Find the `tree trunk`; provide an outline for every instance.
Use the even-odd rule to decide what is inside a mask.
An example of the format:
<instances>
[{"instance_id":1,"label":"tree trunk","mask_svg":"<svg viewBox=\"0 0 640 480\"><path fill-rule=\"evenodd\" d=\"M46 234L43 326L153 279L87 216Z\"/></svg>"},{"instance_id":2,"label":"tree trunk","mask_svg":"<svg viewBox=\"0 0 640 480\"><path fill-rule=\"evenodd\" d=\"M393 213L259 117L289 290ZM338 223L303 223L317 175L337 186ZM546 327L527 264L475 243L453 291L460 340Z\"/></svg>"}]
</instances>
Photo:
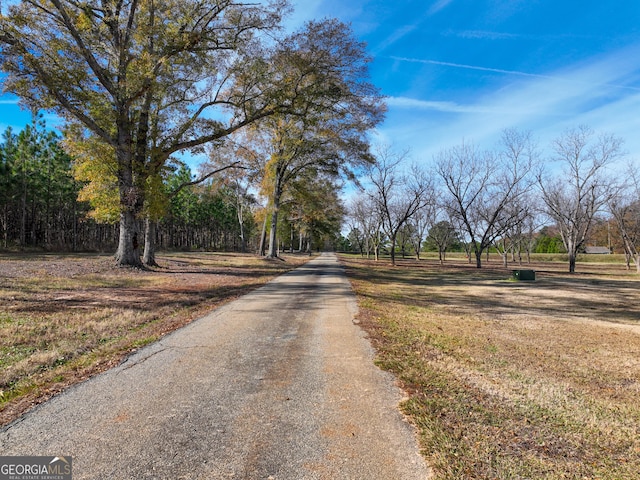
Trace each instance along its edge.
<instances>
[{"instance_id":1,"label":"tree trunk","mask_svg":"<svg viewBox=\"0 0 640 480\"><path fill-rule=\"evenodd\" d=\"M575 252L571 252L567 255L569 255L569 273L575 273L576 265L576 256L577 256Z\"/></svg>"},{"instance_id":2,"label":"tree trunk","mask_svg":"<svg viewBox=\"0 0 640 480\"><path fill-rule=\"evenodd\" d=\"M22 181L21 204L21 209L20 232L20 245L23 249L26 245L26 232L27 210L27 180L25 159L21 155L22 161Z\"/></svg>"},{"instance_id":3,"label":"tree trunk","mask_svg":"<svg viewBox=\"0 0 640 480\"><path fill-rule=\"evenodd\" d=\"M266 232L268 217L269 216L265 214L265 216L261 233L259 247L259 251L258 253L260 257L265 256L266 250Z\"/></svg>"},{"instance_id":4,"label":"tree trunk","mask_svg":"<svg viewBox=\"0 0 640 480\"><path fill-rule=\"evenodd\" d=\"M395 266L395 252L396 242L396 238L394 235L391 239L391 252L390 250L391 258L391 264Z\"/></svg>"},{"instance_id":5,"label":"tree trunk","mask_svg":"<svg viewBox=\"0 0 640 480\"><path fill-rule=\"evenodd\" d=\"M272 214L271 225L271 229L269 233L269 248L268 252L266 256L270 258L278 258L277 246L278 248L277 241L277 227L278 213L274 204L274 210Z\"/></svg>"},{"instance_id":6,"label":"tree trunk","mask_svg":"<svg viewBox=\"0 0 640 480\"><path fill-rule=\"evenodd\" d=\"M156 222L147 217L145 220L144 250L143 257L143 263L148 266L159 266L156 262L155 254L156 250L156 244L155 240L156 234Z\"/></svg>"},{"instance_id":7,"label":"tree trunk","mask_svg":"<svg viewBox=\"0 0 640 480\"><path fill-rule=\"evenodd\" d=\"M246 253L247 244L244 231L244 210L242 202L238 200L236 209L240 232L239 233L241 241L241 253Z\"/></svg>"},{"instance_id":8,"label":"tree trunk","mask_svg":"<svg viewBox=\"0 0 640 480\"><path fill-rule=\"evenodd\" d=\"M465 244L465 252L467 256L468 263L471 264L472 264L472 254L475 250L475 248L472 243L467 244L466 242Z\"/></svg>"},{"instance_id":9,"label":"tree trunk","mask_svg":"<svg viewBox=\"0 0 640 480\"><path fill-rule=\"evenodd\" d=\"M277 226L279 207L281 194L282 192L280 172L277 169L276 174L274 190L273 207L271 222L271 229L269 237L269 251L266 257L273 258L278 258L277 245Z\"/></svg>"},{"instance_id":10,"label":"tree trunk","mask_svg":"<svg viewBox=\"0 0 640 480\"><path fill-rule=\"evenodd\" d=\"M118 248L115 256L118 266L129 266L142 267L142 263L140 257L139 244L136 217L134 212L128 210L120 213L120 231Z\"/></svg>"},{"instance_id":11,"label":"tree trunk","mask_svg":"<svg viewBox=\"0 0 640 480\"><path fill-rule=\"evenodd\" d=\"M475 253L476 261L476 266L479 270L481 268L482 264L482 258L481 260L482 255L482 251L477 249L476 249Z\"/></svg>"},{"instance_id":12,"label":"tree trunk","mask_svg":"<svg viewBox=\"0 0 640 480\"><path fill-rule=\"evenodd\" d=\"M133 151L133 140L131 136L132 128L126 107L119 107L117 116L116 125L118 136L118 145L116 149L116 157L118 164L118 181L120 208L120 231L118 248L115 256L118 266L124 266L143 267L140 256L138 224L136 220L144 205L144 184L146 177L142 177L138 172L136 176L136 161Z\"/></svg>"},{"instance_id":13,"label":"tree trunk","mask_svg":"<svg viewBox=\"0 0 640 480\"><path fill-rule=\"evenodd\" d=\"M3 247L6 249L8 246L8 210L5 205L5 207L3 210L3 219L2 223L3 229ZM75 202L74 204L74 209L75 207Z\"/></svg>"},{"instance_id":14,"label":"tree trunk","mask_svg":"<svg viewBox=\"0 0 640 480\"><path fill-rule=\"evenodd\" d=\"M72 248L75 253L77 251L78 235L78 225L77 202L73 202L73 220L72 243Z\"/></svg>"}]
</instances>

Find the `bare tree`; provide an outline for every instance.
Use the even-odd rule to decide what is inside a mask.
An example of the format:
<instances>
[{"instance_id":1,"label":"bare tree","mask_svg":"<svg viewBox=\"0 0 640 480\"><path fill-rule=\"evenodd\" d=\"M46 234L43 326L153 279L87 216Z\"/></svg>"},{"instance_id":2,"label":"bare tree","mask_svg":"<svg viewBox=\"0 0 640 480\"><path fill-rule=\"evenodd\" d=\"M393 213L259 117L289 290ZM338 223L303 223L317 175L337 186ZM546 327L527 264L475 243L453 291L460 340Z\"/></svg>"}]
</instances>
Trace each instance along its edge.
<instances>
[{"instance_id":1,"label":"bare tree","mask_svg":"<svg viewBox=\"0 0 640 480\"><path fill-rule=\"evenodd\" d=\"M351 247L357 249L356 251L364 258L365 252L366 242L366 238L363 232L356 226L352 226L349 231L347 238L350 243ZM352 222L346 221L350 224Z\"/></svg>"},{"instance_id":2,"label":"bare tree","mask_svg":"<svg viewBox=\"0 0 640 480\"><path fill-rule=\"evenodd\" d=\"M534 216L533 211L533 203L530 195L516 195L514 199L509 203L505 209L505 214L500 216L496 224L495 228L503 232L501 236L497 237L494 243L496 249L502 258L503 266L507 269L509 253L511 255L512 261L516 261L516 253L518 256L518 260L521 265L522 261L522 251L523 247L529 251L531 242L530 240Z\"/></svg>"},{"instance_id":3,"label":"bare tree","mask_svg":"<svg viewBox=\"0 0 640 480\"><path fill-rule=\"evenodd\" d=\"M608 205L609 210L614 219L623 242L627 264L627 268L630 268L630 263L632 260L636 267L636 271L640 274L640 175L635 166L630 165L628 168L628 183L622 188L616 190L609 200Z\"/></svg>"},{"instance_id":4,"label":"bare tree","mask_svg":"<svg viewBox=\"0 0 640 480\"><path fill-rule=\"evenodd\" d=\"M349 228L348 238L351 242L351 244L357 247L360 254L364 257L365 253L370 254L369 247L369 234L367 224L368 215L363 215L364 208L361 206L366 197L359 195L351 199L347 206L347 215L345 220Z\"/></svg>"},{"instance_id":5,"label":"bare tree","mask_svg":"<svg viewBox=\"0 0 640 480\"><path fill-rule=\"evenodd\" d=\"M413 241L415 234L414 228L412 224L408 221L399 229L396 241L397 248L399 248L402 258L405 259L407 255L408 250L415 247Z\"/></svg>"},{"instance_id":6,"label":"bare tree","mask_svg":"<svg viewBox=\"0 0 640 480\"><path fill-rule=\"evenodd\" d=\"M391 262L395 266L395 249L399 232L409 219L426 206L430 198L429 194L433 189L431 181L427 174L416 165L411 166L409 172L402 172L402 165L407 155L406 153L400 154L393 153L388 147L383 147L378 150L377 162L369 168L368 176L371 186L369 194L374 202L382 223L383 229L391 241Z\"/></svg>"},{"instance_id":7,"label":"bare tree","mask_svg":"<svg viewBox=\"0 0 640 480\"><path fill-rule=\"evenodd\" d=\"M481 268L481 254L486 250L511 227L521 219L522 212L517 208L512 208L520 197L530 190L533 184L532 172L537 160L536 148L529 133L523 133L512 130L504 130L502 140L502 147L499 153L478 151L474 146L464 143L459 146L440 153L436 160L436 170L450 197L446 203L449 215L455 225L459 225L466 235L470 250L475 254L477 268Z\"/></svg>"},{"instance_id":8,"label":"bare tree","mask_svg":"<svg viewBox=\"0 0 640 480\"><path fill-rule=\"evenodd\" d=\"M433 225L429 230L427 238L437 247L438 251L440 264L443 265L446 258L446 251L452 244L458 240L458 236L457 231L453 224L445 220L441 220Z\"/></svg>"},{"instance_id":9,"label":"bare tree","mask_svg":"<svg viewBox=\"0 0 640 480\"><path fill-rule=\"evenodd\" d=\"M577 254L584 243L595 216L612 198L616 193L617 188L613 179L607 171L622 155L622 139L610 134L602 134L596 137L591 129L585 126L568 130L554 142L555 158L561 165L561 170L538 175L538 180L544 203L544 212L556 223L569 259L569 272L575 273Z\"/></svg>"},{"instance_id":10,"label":"bare tree","mask_svg":"<svg viewBox=\"0 0 640 480\"><path fill-rule=\"evenodd\" d=\"M517 224L513 230L512 235L512 239L514 243L514 247L512 250L512 261L517 262L522 266L522 253L525 252L527 257L527 263L531 263L531 254L536 240L535 235L536 231L542 226L536 202L531 193L522 199L524 207L522 221Z\"/></svg>"},{"instance_id":11,"label":"bare tree","mask_svg":"<svg viewBox=\"0 0 640 480\"><path fill-rule=\"evenodd\" d=\"M425 206L417 211L408 221L408 224L411 228L411 235L410 240L415 252L417 260L420 260L420 253L422 248L422 244L426 237L428 230L435 222L436 203L432 195L432 198L425 202ZM429 192L433 193L433 189Z\"/></svg>"},{"instance_id":12,"label":"bare tree","mask_svg":"<svg viewBox=\"0 0 640 480\"><path fill-rule=\"evenodd\" d=\"M369 195L362 193L352 199L348 208L352 229L359 229L362 233L367 258L370 258L372 251L374 254L375 260L378 261L380 246L383 240L382 227L382 222L377 210L375 203Z\"/></svg>"}]
</instances>

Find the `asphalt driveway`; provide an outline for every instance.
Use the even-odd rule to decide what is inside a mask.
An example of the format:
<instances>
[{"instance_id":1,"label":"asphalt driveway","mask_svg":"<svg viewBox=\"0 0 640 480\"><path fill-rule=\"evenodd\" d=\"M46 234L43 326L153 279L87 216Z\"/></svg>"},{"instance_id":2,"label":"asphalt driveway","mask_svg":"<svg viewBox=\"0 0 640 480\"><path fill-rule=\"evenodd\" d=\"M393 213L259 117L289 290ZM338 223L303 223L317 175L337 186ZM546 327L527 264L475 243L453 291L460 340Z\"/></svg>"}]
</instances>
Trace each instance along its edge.
<instances>
[{"instance_id":1,"label":"asphalt driveway","mask_svg":"<svg viewBox=\"0 0 640 480\"><path fill-rule=\"evenodd\" d=\"M351 288L335 256L328 253L227 305L132 355L120 366L72 388L32 411L0 431L0 455L72 455L74 479L412 479L428 478L428 470L418 452L414 429L404 420L397 407L402 396L391 377L372 364L373 353L360 328L352 322L357 308Z\"/></svg>"}]
</instances>

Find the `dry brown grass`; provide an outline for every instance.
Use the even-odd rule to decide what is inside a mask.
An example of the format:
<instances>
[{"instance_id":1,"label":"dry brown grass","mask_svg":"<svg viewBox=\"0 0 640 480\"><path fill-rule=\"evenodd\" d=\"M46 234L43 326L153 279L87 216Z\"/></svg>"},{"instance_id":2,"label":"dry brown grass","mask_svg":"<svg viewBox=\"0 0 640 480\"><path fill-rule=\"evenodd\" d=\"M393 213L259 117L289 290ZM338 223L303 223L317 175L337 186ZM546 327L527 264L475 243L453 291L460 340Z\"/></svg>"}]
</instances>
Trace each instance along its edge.
<instances>
[{"instance_id":1,"label":"dry brown grass","mask_svg":"<svg viewBox=\"0 0 640 480\"><path fill-rule=\"evenodd\" d=\"M158 260L161 267L148 270L116 268L110 256L85 255L0 255L0 425L7 424L32 406L59 392L68 386L115 365L130 352L195 319L224 302L246 293L274 277L307 261L309 256L285 255L286 261L267 261L251 255L211 253L160 254Z\"/></svg>"},{"instance_id":2,"label":"dry brown grass","mask_svg":"<svg viewBox=\"0 0 640 480\"><path fill-rule=\"evenodd\" d=\"M410 395L402 407L419 427L423 450L438 479L638 479L640 472L640 278L617 265L580 265L578 275L565 274L565 264L538 264L536 282L510 282L510 271L499 268L474 269L463 263L403 262L396 267L355 258L342 257L360 302L360 320L377 348L379 365L396 373Z\"/></svg>"}]
</instances>

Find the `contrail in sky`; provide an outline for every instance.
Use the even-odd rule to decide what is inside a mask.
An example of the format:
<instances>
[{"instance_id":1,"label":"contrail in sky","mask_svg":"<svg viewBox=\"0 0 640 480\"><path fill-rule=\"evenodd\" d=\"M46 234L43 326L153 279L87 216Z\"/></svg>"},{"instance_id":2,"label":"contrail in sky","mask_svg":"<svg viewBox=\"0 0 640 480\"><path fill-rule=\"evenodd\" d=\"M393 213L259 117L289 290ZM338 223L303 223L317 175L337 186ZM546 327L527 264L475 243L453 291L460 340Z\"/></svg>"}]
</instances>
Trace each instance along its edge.
<instances>
[{"instance_id":1,"label":"contrail in sky","mask_svg":"<svg viewBox=\"0 0 640 480\"><path fill-rule=\"evenodd\" d=\"M569 82L578 82L586 85L603 86L636 91L640 91L640 88L628 86L612 84L602 84L586 82L580 82L573 79L570 80L565 78L524 72L477 66L431 60L415 59L402 57L390 56L391 59L399 61L437 65L472 70L521 76L539 78L551 80L557 80Z\"/></svg>"},{"instance_id":2,"label":"contrail in sky","mask_svg":"<svg viewBox=\"0 0 640 480\"><path fill-rule=\"evenodd\" d=\"M442 10L450 4L453 0L440 0L433 4L429 10L429 14L432 15Z\"/></svg>"}]
</instances>

